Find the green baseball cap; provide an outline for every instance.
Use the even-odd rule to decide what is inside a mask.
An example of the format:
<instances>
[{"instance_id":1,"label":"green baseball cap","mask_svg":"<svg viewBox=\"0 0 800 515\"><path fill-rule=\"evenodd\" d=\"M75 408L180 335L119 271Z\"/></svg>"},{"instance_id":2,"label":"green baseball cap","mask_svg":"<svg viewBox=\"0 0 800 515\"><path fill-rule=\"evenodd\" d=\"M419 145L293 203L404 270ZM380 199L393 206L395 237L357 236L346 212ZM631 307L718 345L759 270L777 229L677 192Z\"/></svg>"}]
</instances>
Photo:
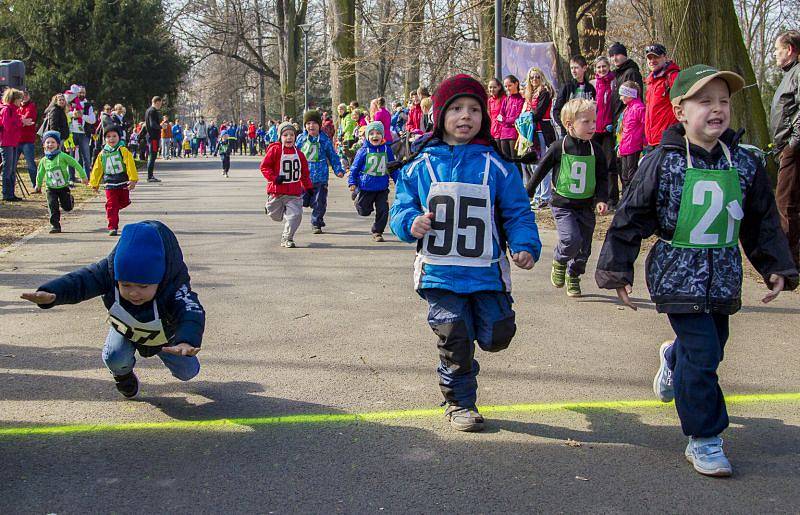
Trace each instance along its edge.
<instances>
[{"instance_id":1,"label":"green baseball cap","mask_svg":"<svg viewBox=\"0 0 800 515\"><path fill-rule=\"evenodd\" d=\"M734 72L726 71L720 71L707 65L699 64L680 71L675 80L670 90L670 98L672 105L679 105L682 101L690 98L696 94L707 84L711 81L717 78L723 79L728 85L731 96L744 88L744 78Z\"/></svg>"}]
</instances>

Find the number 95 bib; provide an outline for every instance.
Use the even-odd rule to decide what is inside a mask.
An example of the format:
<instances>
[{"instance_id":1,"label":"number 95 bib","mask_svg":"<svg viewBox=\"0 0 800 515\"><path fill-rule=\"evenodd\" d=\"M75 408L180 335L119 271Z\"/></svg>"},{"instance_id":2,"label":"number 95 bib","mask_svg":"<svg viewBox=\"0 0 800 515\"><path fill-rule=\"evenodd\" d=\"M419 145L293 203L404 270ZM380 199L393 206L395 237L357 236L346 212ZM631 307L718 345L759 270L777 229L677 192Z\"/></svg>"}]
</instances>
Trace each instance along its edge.
<instances>
[{"instance_id":1,"label":"number 95 bib","mask_svg":"<svg viewBox=\"0 0 800 515\"><path fill-rule=\"evenodd\" d=\"M425 154L425 164L431 177L431 185L427 199L427 211L434 214L431 231L422 239L420 253L423 262L436 265L451 265L475 267L488 267L492 264L493 246L492 236L493 232L492 205L488 183L490 159L487 153L483 184L472 184L457 182L438 182L428 157Z\"/></svg>"}]
</instances>

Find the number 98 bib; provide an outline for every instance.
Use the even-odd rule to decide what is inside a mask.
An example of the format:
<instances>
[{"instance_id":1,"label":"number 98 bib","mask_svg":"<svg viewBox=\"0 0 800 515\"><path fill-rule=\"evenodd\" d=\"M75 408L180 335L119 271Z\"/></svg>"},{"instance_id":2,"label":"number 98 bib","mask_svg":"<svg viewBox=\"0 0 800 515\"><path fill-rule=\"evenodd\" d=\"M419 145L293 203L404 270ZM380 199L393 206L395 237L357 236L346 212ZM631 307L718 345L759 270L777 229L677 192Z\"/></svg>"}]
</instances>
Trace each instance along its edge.
<instances>
[{"instance_id":1,"label":"number 98 bib","mask_svg":"<svg viewBox=\"0 0 800 515\"><path fill-rule=\"evenodd\" d=\"M299 182L301 178L301 162L297 154L283 154L282 152L280 164L280 172L284 183L292 183Z\"/></svg>"}]
</instances>

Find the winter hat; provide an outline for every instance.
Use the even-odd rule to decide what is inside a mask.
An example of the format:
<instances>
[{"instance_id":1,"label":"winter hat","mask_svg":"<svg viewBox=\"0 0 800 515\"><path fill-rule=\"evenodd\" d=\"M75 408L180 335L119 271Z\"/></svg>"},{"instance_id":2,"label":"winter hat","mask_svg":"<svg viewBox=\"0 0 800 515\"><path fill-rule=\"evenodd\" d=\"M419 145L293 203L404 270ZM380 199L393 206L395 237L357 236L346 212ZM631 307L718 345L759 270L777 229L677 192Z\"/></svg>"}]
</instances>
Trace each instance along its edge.
<instances>
[{"instance_id":1,"label":"winter hat","mask_svg":"<svg viewBox=\"0 0 800 515\"><path fill-rule=\"evenodd\" d=\"M296 133L297 131L296 127L290 122L286 121L281 123L278 127L278 133L280 137L284 131L287 130L291 130Z\"/></svg>"},{"instance_id":2,"label":"winter hat","mask_svg":"<svg viewBox=\"0 0 800 515\"><path fill-rule=\"evenodd\" d=\"M115 280L143 284L157 284L161 282L165 274L166 264L164 245L156 227L147 222L140 222L124 226L119 242L116 247L114 259L114 272Z\"/></svg>"},{"instance_id":3,"label":"winter hat","mask_svg":"<svg viewBox=\"0 0 800 515\"><path fill-rule=\"evenodd\" d=\"M309 122L315 122L321 126L322 124L322 119L320 113L316 110L309 110L304 113L303 120L303 126Z\"/></svg>"},{"instance_id":4,"label":"winter hat","mask_svg":"<svg viewBox=\"0 0 800 515\"><path fill-rule=\"evenodd\" d=\"M699 92L708 83L717 78L724 80L727 84L731 96L744 88L745 82L741 76L731 71L720 71L710 66L703 64L699 64L680 71L677 76L670 91L670 99L673 106L680 105L681 102L690 98Z\"/></svg>"},{"instance_id":5,"label":"winter hat","mask_svg":"<svg viewBox=\"0 0 800 515\"><path fill-rule=\"evenodd\" d=\"M382 135L380 136L385 136L383 123L379 121L373 121L368 124L365 128L365 133L368 137L371 131L377 131Z\"/></svg>"},{"instance_id":6,"label":"winter hat","mask_svg":"<svg viewBox=\"0 0 800 515\"><path fill-rule=\"evenodd\" d=\"M609 47L608 52L608 56L611 57L615 55L621 54L626 56L628 55L626 47L620 42L615 42Z\"/></svg>"},{"instance_id":7,"label":"winter hat","mask_svg":"<svg viewBox=\"0 0 800 515\"><path fill-rule=\"evenodd\" d=\"M459 97L468 96L475 98L479 102L482 112L482 121L481 128L475 139L481 144L488 144L491 139L490 128L491 124L487 108L487 96L484 86L476 79L466 74L458 74L443 81L433 94L433 115L435 123L434 135L441 139L444 129L444 114L450 104Z\"/></svg>"},{"instance_id":8,"label":"winter hat","mask_svg":"<svg viewBox=\"0 0 800 515\"><path fill-rule=\"evenodd\" d=\"M59 132L54 130L50 130L45 132L42 136L42 141L43 143L46 139L51 138L55 139L60 146L61 142L61 136Z\"/></svg>"},{"instance_id":9,"label":"winter hat","mask_svg":"<svg viewBox=\"0 0 800 515\"><path fill-rule=\"evenodd\" d=\"M117 125L114 125L104 129L104 136L110 132L116 132L119 138L120 137L121 139L123 132L121 128L121 127Z\"/></svg>"}]
</instances>

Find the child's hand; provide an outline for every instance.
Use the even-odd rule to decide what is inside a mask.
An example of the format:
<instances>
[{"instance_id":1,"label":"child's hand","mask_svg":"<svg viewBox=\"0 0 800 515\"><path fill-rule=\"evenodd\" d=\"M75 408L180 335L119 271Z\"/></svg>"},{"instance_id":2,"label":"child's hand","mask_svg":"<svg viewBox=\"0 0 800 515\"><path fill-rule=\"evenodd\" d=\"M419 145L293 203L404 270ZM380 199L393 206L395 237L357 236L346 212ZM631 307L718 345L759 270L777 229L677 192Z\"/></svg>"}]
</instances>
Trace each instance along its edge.
<instances>
[{"instance_id":1,"label":"child's hand","mask_svg":"<svg viewBox=\"0 0 800 515\"><path fill-rule=\"evenodd\" d=\"M785 280L783 276L775 274L771 274L769 278L769 282L772 286L771 291L761 301L766 304L774 300L784 288Z\"/></svg>"},{"instance_id":2,"label":"child's hand","mask_svg":"<svg viewBox=\"0 0 800 515\"><path fill-rule=\"evenodd\" d=\"M42 190L40 186L39 188L38 186L32 191L35 193L41 193Z\"/></svg>"},{"instance_id":3,"label":"child's hand","mask_svg":"<svg viewBox=\"0 0 800 515\"><path fill-rule=\"evenodd\" d=\"M632 287L629 285L625 285L627 286L616 288L617 294L624 305L630 308L635 311L638 309L632 302L629 295L632 291Z\"/></svg>"},{"instance_id":4,"label":"child's hand","mask_svg":"<svg viewBox=\"0 0 800 515\"><path fill-rule=\"evenodd\" d=\"M99 187L93 187L92 189L94 193L97 193L99 191Z\"/></svg>"},{"instance_id":5,"label":"child's hand","mask_svg":"<svg viewBox=\"0 0 800 515\"><path fill-rule=\"evenodd\" d=\"M425 236L431 229L431 222L435 216L434 213L427 213L417 216L414 220L411 229L411 233L415 238L419 239Z\"/></svg>"},{"instance_id":6,"label":"child's hand","mask_svg":"<svg viewBox=\"0 0 800 515\"><path fill-rule=\"evenodd\" d=\"M36 291L38 292L27 293L23 293L19 298L29 301L38 305L45 305L53 303L57 299L55 294L43 291Z\"/></svg>"},{"instance_id":7,"label":"child's hand","mask_svg":"<svg viewBox=\"0 0 800 515\"><path fill-rule=\"evenodd\" d=\"M354 190L355 192L355 185L350 185L349 187L349 191L353 192Z\"/></svg>"},{"instance_id":8,"label":"child's hand","mask_svg":"<svg viewBox=\"0 0 800 515\"><path fill-rule=\"evenodd\" d=\"M80 182L85 185L88 185L89 184L89 180L87 179L81 179L81 181Z\"/></svg>"},{"instance_id":9,"label":"child's hand","mask_svg":"<svg viewBox=\"0 0 800 515\"><path fill-rule=\"evenodd\" d=\"M200 348L193 347L186 343L180 343L173 346L166 347L162 347L162 351L171 354L178 356L194 356L200 352Z\"/></svg>"},{"instance_id":10,"label":"child's hand","mask_svg":"<svg viewBox=\"0 0 800 515\"><path fill-rule=\"evenodd\" d=\"M342 172L343 173L338 173L335 175L339 178L343 178L345 174Z\"/></svg>"},{"instance_id":11,"label":"child's hand","mask_svg":"<svg viewBox=\"0 0 800 515\"><path fill-rule=\"evenodd\" d=\"M129 191L133 191L135 189L137 181L128 181L128 189Z\"/></svg>"},{"instance_id":12,"label":"child's hand","mask_svg":"<svg viewBox=\"0 0 800 515\"><path fill-rule=\"evenodd\" d=\"M608 207L607 203L602 202L598 202L596 208L598 214L601 215L605 215L608 211Z\"/></svg>"},{"instance_id":13,"label":"child's hand","mask_svg":"<svg viewBox=\"0 0 800 515\"><path fill-rule=\"evenodd\" d=\"M533 268L535 263L532 256L529 252L525 251L520 252L512 255L512 259L517 266L522 269L529 270Z\"/></svg>"}]
</instances>

